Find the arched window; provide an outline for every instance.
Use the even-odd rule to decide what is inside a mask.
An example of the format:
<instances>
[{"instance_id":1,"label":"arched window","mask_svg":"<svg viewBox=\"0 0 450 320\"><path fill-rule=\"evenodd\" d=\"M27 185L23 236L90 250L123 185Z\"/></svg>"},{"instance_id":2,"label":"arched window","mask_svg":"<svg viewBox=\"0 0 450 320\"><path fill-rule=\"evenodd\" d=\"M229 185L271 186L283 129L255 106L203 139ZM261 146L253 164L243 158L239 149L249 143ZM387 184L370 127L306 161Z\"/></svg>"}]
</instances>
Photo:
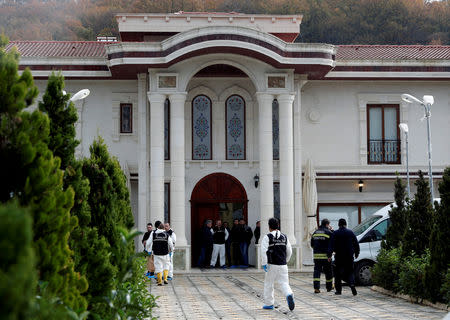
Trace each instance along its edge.
<instances>
[{"instance_id":1,"label":"arched window","mask_svg":"<svg viewBox=\"0 0 450 320\"><path fill-rule=\"evenodd\" d=\"M165 160L170 160L170 103L169 99L166 99L164 105L164 156Z\"/></svg>"},{"instance_id":2,"label":"arched window","mask_svg":"<svg viewBox=\"0 0 450 320\"><path fill-rule=\"evenodd\" d=\"M279 160L279 105L277 100L275 99L272 104L272 118L273 138L273 160Z\"/></svg>"},{"instance_id":3,"label":"arched window","mask_svg":"<svg viewBox=\"0 0 450 320\"><path fill-rule=\"evenodd\" d=\"M211 109L211 101L206 95L199 95L194 98L192 102L192 159L197 160L212 160L212 132Z\"/></svg>"},{"instance_id":4,"label":"arched window","mask_svg":"<svg viewBox=\"0 0 450 320\"><path fill-rule=\"evenodd\" d=\"M246 158L245 133L245 102L243 98L237 95L231 95L226 101L226 156L227 160L243 160Z\"/></svg>"}]
</instances>

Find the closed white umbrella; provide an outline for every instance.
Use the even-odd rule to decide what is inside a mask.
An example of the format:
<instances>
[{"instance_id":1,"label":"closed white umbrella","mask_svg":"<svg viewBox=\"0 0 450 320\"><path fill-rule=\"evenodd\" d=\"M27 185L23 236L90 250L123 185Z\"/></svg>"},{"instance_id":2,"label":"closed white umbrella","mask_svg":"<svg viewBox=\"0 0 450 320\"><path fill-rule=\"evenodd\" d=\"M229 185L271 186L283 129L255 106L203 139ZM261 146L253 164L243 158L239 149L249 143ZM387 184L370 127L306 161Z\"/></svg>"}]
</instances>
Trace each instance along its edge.
<instances>
[{"instance_id":1,"label":"closed white umbrella","mask_svg":"<svg viewBox=\"0 0 450 320\"><path fill-rule=\"evenodd\" d=\"M316 177L315 169L314 171L312 160L308 159L307 161L303 185L303 201L305 212L307 219L307 223L305 233L307 243L310 244L310 240L313 232L316 230L317 226L317 217L316 219L318 198L317 194Z\"/></svg>"}]
</instances>

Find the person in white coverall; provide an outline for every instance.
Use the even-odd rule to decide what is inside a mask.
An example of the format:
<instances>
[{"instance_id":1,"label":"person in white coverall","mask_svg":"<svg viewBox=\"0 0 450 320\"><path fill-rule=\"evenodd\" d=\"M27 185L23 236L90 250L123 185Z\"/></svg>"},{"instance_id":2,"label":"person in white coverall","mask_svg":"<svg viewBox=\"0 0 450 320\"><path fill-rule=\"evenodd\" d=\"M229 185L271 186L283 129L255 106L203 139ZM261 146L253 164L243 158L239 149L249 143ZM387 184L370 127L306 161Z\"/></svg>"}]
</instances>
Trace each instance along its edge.
<instances>
[{"instance_id":1,"label":"person in white coverall","mask_svg":"<svg viewBox=\"0 0 450 320\"><path fill-rule=\"evenodd\" d=\"M147 252L154 254L154 261L155 271L157 278L157 283L161 286L164 280L164 284L168 284L167 277L168 277L170 256L169 257L169 253L173 250L173 243L171 238L164 229L164 224L158 221L154 225L158 225L158 229L151 234L147 242Z\"/></svg>"},{"instance_id":2,"label":"person in white coverall","mask_svg":"<svg viewBox=\"0 0 450 320\"><path fill-rule=\"evenodd\" d=\"M229 236L228 230L223 226L221 220L217 220L214 228L213 229L213 248L211 260L210 262L211 268L214 268L216 264L218 256L220 257L220 265L222 268L226 268L225 251L225 243Z\"/></svg>"},{"instance_id":3,"label":"person in white coverall","mask_svg":"<svg viewBox=\"0 0 450 320\"><path fill-rule=\"evenodd\" d=\"M171 239L173 244L173 249L169 254L170 262L169 267L168 280L172 280L173 276L173 257L175 248L176 240L176 236L175 232L171 229L170 224L166 222L164 225L164 228L166 232L167 232Z\"/></svg>"},{"instance_id":4,"label":"person in white coverall","mask_svg":"<svg viewBox=\"0 0 450 320\"><path fill-rule=\"evenodd\" d=\"M263 309L274 309L274 283L277 282L283 294L286 298L289 308L292 312L295 306L293 293L290 287L289 282L287 263L289 261L292 254L292 248L287 236L279 231L279 221L273 217L269 221L269 233L262 238L261 245L261 263L265 273L266 271L264 285L264 304Z\"/></svg>"}]
</instances>

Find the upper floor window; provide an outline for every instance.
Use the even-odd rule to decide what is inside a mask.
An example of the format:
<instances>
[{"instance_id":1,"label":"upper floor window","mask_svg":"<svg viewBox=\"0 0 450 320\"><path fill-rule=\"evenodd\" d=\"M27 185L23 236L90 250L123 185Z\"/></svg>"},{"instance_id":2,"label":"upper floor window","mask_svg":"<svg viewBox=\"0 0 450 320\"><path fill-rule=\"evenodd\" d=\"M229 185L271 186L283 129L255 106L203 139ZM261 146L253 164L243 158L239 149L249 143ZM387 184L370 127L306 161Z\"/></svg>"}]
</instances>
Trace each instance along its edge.
<instances>
[{"instance_id":1,"label":"upper floor window","mask_svg":"<svg viewBox=\"0 0 450 320\"><path fill-rule=\"evenodd\" d=\"M131 133L133 132L132 125L132 104L120 104L120 133Z\"/></svg>"},{"instance_id":2,"label":"upper floor window","mask_svg":"<svg viewBox=\"0 0 450 320\"><path fill-rule=\"evenodd\" d=\"M400 156L399 123L399 105L393 104L379 104L375 105L367 105L368 145L368 164L400 164Z\"/></svg>"},{"instance_id":3,"label":"upper floor window","mask_svg":"<svg viewBox=\"0 0 450 320\"><path fill-rule=\"evenodd\" d=\"M279 160L279 105L277 99L273 100L272 109L272 118L273 138L273 160Z\"/></svg>"},{"instance_id":4,"label":"upper floor window","mask_svg":"<svg viewBox=\"0 0 450 320\"><path fill-rule=\"evenodd\" d=\"M243 98L237 95L231 95L226 101L226 156L227 160L244 160L246 157L245 132L246 132L245 123L245 102Z\"/></svg>"},{"instance_id":5,"label":"upper floor window","mask_svg":"<svg viewBox=\"0 0 450 320\"><path fill-rule=\"evenodd\" d=\"M194 98L192 102L192 159L197 160L212 160L212 134L211 111L211 101L206 95L199 95Z\"/></svg>"},{"instance_id":6,"label":"upper floor window","mask_svg":"<svg viewBox=\"0 0 450 320\"><path fill-rule=\"evenodd\" d=\"M169 99L166 99L164 105L164 159L166 160L170 160L170 103Z\"/></svg>"}]
</instances>

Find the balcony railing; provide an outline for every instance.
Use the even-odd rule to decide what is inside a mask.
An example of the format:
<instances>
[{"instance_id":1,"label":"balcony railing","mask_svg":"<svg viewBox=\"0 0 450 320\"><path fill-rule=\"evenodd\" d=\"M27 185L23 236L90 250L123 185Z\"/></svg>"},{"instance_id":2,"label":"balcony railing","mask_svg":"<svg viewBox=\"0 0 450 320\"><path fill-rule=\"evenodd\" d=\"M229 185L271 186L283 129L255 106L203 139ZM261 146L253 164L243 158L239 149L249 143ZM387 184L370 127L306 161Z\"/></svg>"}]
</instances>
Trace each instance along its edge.
<instances>
[{"instance_id":1,"label":"balcony railing","mask_svg":"<svg viewBox=\"0 0 450 320\"><path fill-rule=\"evenodd\" d=\"M389 164L401 164L400 151L400 147L401 143L400 140L388 140L368 140L368 164L380 164L384 163Z\"/></svg>"}]
</instances>

